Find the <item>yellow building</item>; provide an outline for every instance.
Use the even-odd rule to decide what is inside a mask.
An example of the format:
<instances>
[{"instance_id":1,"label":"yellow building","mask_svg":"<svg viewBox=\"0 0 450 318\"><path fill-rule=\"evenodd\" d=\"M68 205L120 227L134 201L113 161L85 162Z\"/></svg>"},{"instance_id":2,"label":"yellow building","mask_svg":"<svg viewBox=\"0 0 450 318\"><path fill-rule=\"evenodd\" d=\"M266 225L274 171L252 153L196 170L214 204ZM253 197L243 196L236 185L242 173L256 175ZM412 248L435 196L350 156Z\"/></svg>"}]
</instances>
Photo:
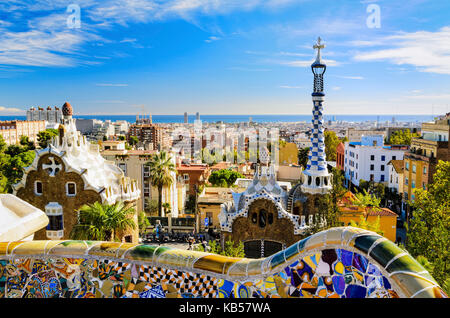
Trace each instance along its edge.
<instances>
[{"instance_id":1,"label":"yellow building","mask_svg":"<svg viewBox=\"0 0 450 318\"><path fill-rule=\"evenodd\" d=\"M156 187L152 186L149 174L149 167L145 165L150 159L153 154L158 152L154 150L127 150L120 144L126 141L110 141L99 143L102 148L101 154L105 159L113 162L123 171L125 175L133 179L137 180L139 188L141 189L141 195L136 204L137 211L145 210L150 199L158 201L158 191ZM171 207L172 217L178 217L178 215L183 213L186 199L186 189L183 183L178 182L175 171L173 174L173 182L171 186L163 188L162 199L162 203L169 203ZM175 159L173 161L175 165Z\"/></svg>"},{"instance_id":2,"label":"yellow building","mask_svg":"<svg viewBox=\"0 0 450 318\"><path fill-rule=\"evenodd\" d=\"M354 201L358 200L354 194L348 191L344 196L340 203L338 204L341 215L339 220L345 225L349 225L353 221L357 223L361 222L361 216L365 218L367 222L372 223L376 223L378 216L380 220L380 228L383 232L383 236L390 240L394 242L396 241L397 214L386 208L375 209L371 208L367 208L355 205Z\"/></svg>"},{"instance_id":3,"label":"yellow building","mask_svg":"<svg viewBox=\"0 0 450 318\"><path fill-rule=\"evenodd\" d=\"M294 165L298 164L298 148L296 144L294 143L285 143L284 145L280 145L279 154L279 165L289 165L294 164Z\"/></svg>"},{"instance_id":4,"label":"yellow building","mask_svg":"<svg viewBox=\"0 0 450 318\"><path fill-rule=\"evenodd\" d=\"M205 187L205 188L198 198L198 220L200 227L201 231L205 229L205 218L208 218L208 226L214 228L220 228L218 216L221 211L221 204L228 201L232 200L232 192L230 188L212 187Z\"/></svg>"}]
</instances>

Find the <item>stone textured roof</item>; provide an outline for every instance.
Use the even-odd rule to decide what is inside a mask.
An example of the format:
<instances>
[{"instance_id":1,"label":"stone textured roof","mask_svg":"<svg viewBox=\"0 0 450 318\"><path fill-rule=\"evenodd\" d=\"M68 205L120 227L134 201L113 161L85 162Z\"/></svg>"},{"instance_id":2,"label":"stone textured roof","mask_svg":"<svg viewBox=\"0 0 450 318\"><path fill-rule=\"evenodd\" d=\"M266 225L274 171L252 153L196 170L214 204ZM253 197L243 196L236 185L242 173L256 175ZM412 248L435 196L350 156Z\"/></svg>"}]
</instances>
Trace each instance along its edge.
<instances>
[{"instance_id":1,"label":"stone textured roof","mask_svg":"<svg viewBox=\"0 0 450 318\"><path fill-rule=\"evenodd\" d=\"M390 161L389 161L388 165L391 163L397 173L400 174L404 172L404 161L402 160L392 160Z\"/></svg>"}]
</instances>

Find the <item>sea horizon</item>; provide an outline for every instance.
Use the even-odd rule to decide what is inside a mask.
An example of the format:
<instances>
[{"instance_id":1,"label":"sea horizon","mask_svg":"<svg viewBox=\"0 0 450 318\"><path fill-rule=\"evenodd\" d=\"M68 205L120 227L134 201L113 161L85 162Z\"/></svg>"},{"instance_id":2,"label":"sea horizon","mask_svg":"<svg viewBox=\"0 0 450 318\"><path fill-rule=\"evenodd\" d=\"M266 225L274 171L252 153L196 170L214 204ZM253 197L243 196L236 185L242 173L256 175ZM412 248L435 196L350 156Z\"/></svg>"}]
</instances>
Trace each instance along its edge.
<instances>
[{"instance_id":1,"label":"sea horizon","mask_svg":"<svg viewBox=\"0 0 450 318\"><path fill-rule=\"evenodd\" d=\"M296 122L311 122L312 114L257 114L253 115L249 114L243 115L216 115L200 114L200 119L205 122L210 123L220 122L229 123L239 123L252 121L256 123L285 122L283 123ZM438 115L401 115L387 114L383 115L373 114L336 115L332 114L324 115L324 121L362 122L375 121L379 121L380 123L393 121L398 122L413 122L418 123L431 121ZM123 115L105 114L92 115L86 114L73 115L73 117L79 119L95 119L103 121L110 120L113 122L120 120L124 120L128 122L135 122L138 115L136 114ZM152 115L152 123L184 123L184 114L179 115ZM0 116L0 121L17 120L26 120L26 115L11 115L7 116ZM188 123L194 123L196 116L193 114L188 116ZM148 115L139 115L141 119L144 117L148 118Z\"/></svg>"}]
</instances>

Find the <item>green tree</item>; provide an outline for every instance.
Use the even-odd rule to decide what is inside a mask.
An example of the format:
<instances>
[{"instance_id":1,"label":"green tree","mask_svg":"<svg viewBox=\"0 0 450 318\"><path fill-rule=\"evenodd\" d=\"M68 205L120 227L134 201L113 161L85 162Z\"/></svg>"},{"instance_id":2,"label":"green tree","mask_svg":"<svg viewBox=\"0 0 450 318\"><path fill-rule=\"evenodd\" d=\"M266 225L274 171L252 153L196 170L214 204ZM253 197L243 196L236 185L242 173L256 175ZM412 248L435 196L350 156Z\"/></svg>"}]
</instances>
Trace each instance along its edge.
<instances>
[{"instance_id":1,"label":"green tree","mask_svg":"<svg viewBox=\"0 0 450 318\"><path fill-rule=\"evenodd\" d=\"M129 139L129 141L128 141L131 146L135 146L138 142L139 144L139 139L135 136L130 136Z\"/></svg>"},{"instance_id":2,"label":"green tree","mask_svg":"<svg viewBox=\"0 0 450 318\"><path fill-rule=\"evenodd\" d=\"M310 148L308 147L304 148L300 148L298 152L298 164L303 166L303 167L305 170L307 165L308 159L308 157Z\"/></svg>"},{"instance_id":3,"label":"green tree","mask_svg":"<svg viewBox=\"0 0 450 318\"><path fill-rule=\"evenodd\" d=\"M148 220L147 216L144 211L140 211L138 214L138 223L139 231L140 235L144 234L146 230L150 225L150 221Z\"/></svg>"},{"instance_id":4,"label":"green tree","mask_svg":"<svg viewBox=\"0 0 450 318\"><path fill-rule=\"evenodd\" d=\"M350 226L359 228L364 229L375 232L381 235L382 237L385 233L381 230L380 223L380 217L378 216L375 222L369 222L364 216L360 216L360 220L358 223L353 220L350 221Z\"/></svg>"},{"instance_id":5,"label":"green tree","mask_svg":"<svg viewBox=\"0 0 450 318\"><path fill-rule=\"evenodd\" d=\"M393 145L411 145L412 138L415 137L419 137L419 134L415 133L410 133L412 132L408 129L401 129L403 130L398 130L393 132L389 140L389 143Z\"/></svg>"},{"instance_id":6,"label":"green tree","mask_svg":"<svg viewBox=\"0 0 450 318\"><path fill-rule=\"evenodd\" d=\"M357 200L353 202L356 206L360 206L365 208L368 207L379 209L380 205L381 199L379 198L375 195L370 193L366 190L363 190L363 193L359 192L355 194Z\"/></svg>"},{"instance_id":7,"label":"green tree","mask_svg":"<svg viewBox=\"0 0 450 318\"><path fill-rule=\"evenodd\" d=\"M227 169L223 169L216 171L212 172L208 180L213 186L222 187L231 187L235 182L238 178L244 178L244 176L238 172L233 170Z\"/></svg>"},{"instance_id":8,"label":"green tree","mask_svg":"<svg viewBox=\"0 0 450 318\"><path fill-rule=\"evenodd\" d=\"M25 149L29 150L33 150L36 149L35 144L33 141L30 141L28 136L21 136L20 141L20 145L22 145Z\"/></svg>"},{"instance_id":9,"label":"green tree","mask_svg":"<svg viewBox=\"0 0 450 318\"><path fill-rule=\"evenodd\" d=\"M48 144L53 137L58 135L59 133L57 129L46 129L46 130L39 132L37 136L37 140L40 147L40 148L44 149L47 148Z\"/></svg>"},{"instance_id":10,"label":"green tree","mask_svg":"<svg viewBox=\"0 0 450 318\"><path fill-rule=\"evenodd\" d=\"M344 177L343 173L340 169L332 168L332 188L324 197L326 204L326 214L325 218L327 227L336 227L341 225L340 219L341 214L337 204L341 201L347 190L343 185Z\"/></svg>"},{"instance_id":11,"label":"green tree","mask_svg":"<svg viewBox=\"0 0 450 318\"><path fill-rule=\"evenodd\" d=\"M168 155L166 151L161 151L160 153L154 154L151 158L146 164L149 168L149 175L151 183L153 186L157 187L158 191L158 208L159 216L162 216L162 193L163 187L167 186L168 187L172 185L174 181L172 176L172 172L176 172L175 166L172 161L172 157Z\"/></svg>"},{"instance_id":12,"label":"green tree","mask_svg":"<svg viewBox=\"0 0 450 318\"><path fill-rule=\"evenodd\" d=\"M326 158L329 161L336 161L336 149L340 142L341 142L334 131L328 130L327 129L324 133L325 141L324 139L325 144L325 148Z\"/></svg>"},{"instance_id":13,"label":"green tree","mask_svg":"<svg viewBox=\"0 0 450 318\"><path fill-rule=\"evenodd\" d=\"M20 145L11 145L7 146L2 137L0 135L0 192L6 192L11 193L13 189L12 190L12 185L13 185L20 181L23 175L23 168L29 166L33 161L35 156L35 152L33 150L29 150L29 145L24 146Z\"/></svg>"},{"instance_id":14,"label":"green tree","mask_svg":"<svg viewBox=\"0 0 450 318\"><path fill-rule=\"evenodd\" d=\"M84 205L78 212L78 223L74 226L70 235L71 239L80 240L92 240L107 241L120 240L118 234L128 230L136 228L136 224L132 217L136 210L132 207L126 207L122 201L111 205L95 202L94 204Z\"/></svg>"},{"instance_id":15,"label":"green tree","mask_svg":"<svg viewBox=\"0 0 450 318\"><path fill-rule=\"evenodd\" d=\"M209 248L209 252L212 253L230 257L245 257L244 246L244 245L240 240L238 244L236 244L230 239L228 239L225 243L224 249L221 248L220 244L217 243L217 241L212 240L208 242ZM203 251L203 248L198 249Z\"/></svg>"},{"instance_id":16,"label":"green tree","mask_svg":"<svg viewBox=\"0 0 450 318\"><path fill-rule=\"evenodd\" d=\"M410 254L415 257L422 256L433 264L433 268L432 275L441 286L450 276L450 234L450 162L440 160L437 165L436 172L433 177L433 183L429 184L427 191L416 187L414 192L415 196L415 200L410 203L412 211L412 215L407 226L407 234L406 247Z\"/></svg>"},{"instance_id":17,"label":"green tree","mask_svg":"<svg viewBox=\"0 0 450 318\"><path fill-rule=\"evenodd\" d=\"M158 215L158 201L156 200L152 200L148 198L145 198L146 202L145 212L149 214L150 216L154 216Z\"/></svg>"}]
</instances>

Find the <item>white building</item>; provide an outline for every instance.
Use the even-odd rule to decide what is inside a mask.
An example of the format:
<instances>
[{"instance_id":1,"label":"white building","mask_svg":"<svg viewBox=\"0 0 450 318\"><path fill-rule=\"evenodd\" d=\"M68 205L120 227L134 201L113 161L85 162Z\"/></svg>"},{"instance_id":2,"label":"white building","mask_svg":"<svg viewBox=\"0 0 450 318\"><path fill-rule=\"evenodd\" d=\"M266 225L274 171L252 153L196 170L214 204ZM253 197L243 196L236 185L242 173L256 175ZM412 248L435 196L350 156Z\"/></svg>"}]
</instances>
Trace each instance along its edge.
<instances>
[{"instance_id":1,"label":"white building","mask_svg":"<svg viewBox=\"0 0 450 318\"><path fill-rule=\"evenodd\" d=\"M62 112L60 108L56 107L53 110L50 106L45 109L40 107L36 108L32 107L26 112L27 121L33 121L44 120L52 124L56 123L60 123L62 118Z\"/></svg>"},{"instance_id":2,"label":"white building","mask_svg":"<svg viewBox=\"0 0 450 318\"><path fill-rule=\"evenodd\" d=\"M400 147L384 146L384 135L372 135L370 136L362 136L360 142L345 142L345 149L344 170L346 186L348 187L351 183L356 186L359 186L359 180L372 181L379 183L388 183L389 173L387 163L392 160L402 160L407 147Z\"/></svg>"},{"instance_id":3,"label":"white building","mask_svg":"<svg viewBox=\"0 0 450 318\"><path fill-rule=\"evenodd\" d=\"M404 164L403 160L392 160L387 163L389 169L388 188L392 190L395 190L396 193L401 194L403 193L403 180Z\"/></svg>"}]
</instances>

